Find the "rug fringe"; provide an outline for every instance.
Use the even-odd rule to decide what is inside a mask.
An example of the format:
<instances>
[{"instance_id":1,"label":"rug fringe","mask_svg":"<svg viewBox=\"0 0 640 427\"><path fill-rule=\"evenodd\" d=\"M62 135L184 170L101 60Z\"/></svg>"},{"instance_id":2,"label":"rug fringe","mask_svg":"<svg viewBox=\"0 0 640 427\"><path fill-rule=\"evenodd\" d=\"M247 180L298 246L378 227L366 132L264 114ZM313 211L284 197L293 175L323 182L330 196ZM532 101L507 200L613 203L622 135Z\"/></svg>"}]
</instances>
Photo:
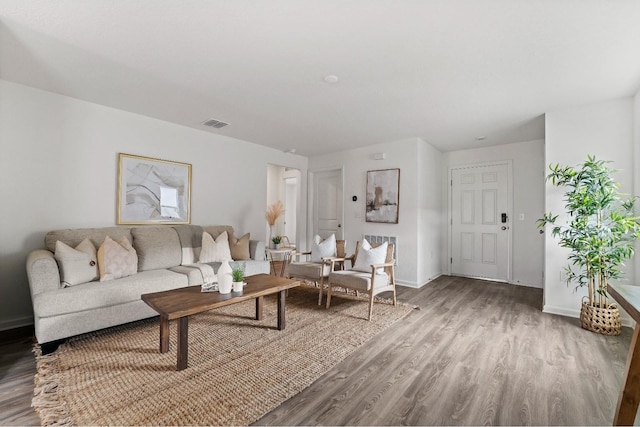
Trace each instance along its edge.
<instances>
[{"instance_id":1,"label":"rug fringe","mask_svg":"<svg viewBox=\"0 0 640 427\"><path fill-rule=\"evenodd\" d=\"M34 395L31 405L40 417L42 425L71 425L71 420L64 402L60 398L58 391L61 375L56 366L55 358L50 355L43 355L39 345L35 344L33 351L36 357L37 372L34 378Z\"/></svg>"}]
</instances>

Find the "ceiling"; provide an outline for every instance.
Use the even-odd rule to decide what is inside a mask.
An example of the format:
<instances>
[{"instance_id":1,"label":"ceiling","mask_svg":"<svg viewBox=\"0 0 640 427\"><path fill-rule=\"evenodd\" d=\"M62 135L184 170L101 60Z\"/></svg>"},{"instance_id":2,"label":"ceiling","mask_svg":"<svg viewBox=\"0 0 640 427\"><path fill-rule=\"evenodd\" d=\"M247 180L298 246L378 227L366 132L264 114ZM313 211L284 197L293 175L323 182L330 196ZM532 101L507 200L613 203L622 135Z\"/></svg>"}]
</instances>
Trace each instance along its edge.
<instances>
[{"instance_id":1,"label":"ceiling","mask_svg":"<svg viewBox=\"0 0 640 427\"><path fill-rule=\"evenodd\" d=\"M444 151L544 138L544 112L635 94L640 87L640 0L631 0L239 0L0 0L0 78L88 101L283 150L295 149L297 154L309 156L418 136ZM200 124L211 117L231 125L216 130ZM323 81L327 74L339 77L334 85Z\"/></svg>"}]
</instances>

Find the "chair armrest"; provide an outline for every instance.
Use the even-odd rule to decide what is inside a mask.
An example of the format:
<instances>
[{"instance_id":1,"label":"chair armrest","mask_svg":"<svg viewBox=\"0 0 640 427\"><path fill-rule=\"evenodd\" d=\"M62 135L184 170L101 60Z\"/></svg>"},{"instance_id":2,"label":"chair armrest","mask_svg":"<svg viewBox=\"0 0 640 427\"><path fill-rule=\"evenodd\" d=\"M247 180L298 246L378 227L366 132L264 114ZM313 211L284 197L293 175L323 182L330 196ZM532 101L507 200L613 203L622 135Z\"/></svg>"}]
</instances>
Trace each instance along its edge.
<instances>
[{"instance_id":1,"label":"chair armrest","mask_svg":"<svg viewBox=\"0 0 640 427\"><path fill-rule=\"evenodd\" d=\"M395 261L390 261L390 262L378 264L372 264L371 267L375 269L376 268L391 267L393 268L395 264Z\"/></svg>"}]
</instances>

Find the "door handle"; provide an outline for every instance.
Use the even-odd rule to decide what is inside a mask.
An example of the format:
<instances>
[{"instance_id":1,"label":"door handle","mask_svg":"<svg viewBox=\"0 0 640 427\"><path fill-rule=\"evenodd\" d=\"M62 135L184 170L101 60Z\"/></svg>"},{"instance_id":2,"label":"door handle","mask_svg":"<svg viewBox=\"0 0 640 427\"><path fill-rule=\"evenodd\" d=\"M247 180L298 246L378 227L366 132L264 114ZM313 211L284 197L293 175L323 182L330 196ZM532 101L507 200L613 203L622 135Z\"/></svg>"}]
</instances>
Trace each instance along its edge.
<instances>
[{"instance_id":1,"label":"door handle","mask_svg":"<svg viewBox=\"0 0 640 427\"><path fill-rule=\"evenodd\" d=\"M501 228L502 230L506 230L510 228L507 226L502 226Z\"/></svg>"},{"instance_id":2,"label":"door handle","mask_svg":"<svg viewBox=\"0 0 640 427\"><path fill-rule=\"evenodd\" d=\"M338 224L338 228L341 228L341 224Z\"/></svg>"},{"instance_id":3,"label":"door handle","mask_svg":"<svg viewBox=\"0 0 640 427\"><path fill-rule=\"evenodd\" d=\"M539 230L539 234L544 234L544 230L540 229L542 230Z\"/></svg>"}]
</instances>

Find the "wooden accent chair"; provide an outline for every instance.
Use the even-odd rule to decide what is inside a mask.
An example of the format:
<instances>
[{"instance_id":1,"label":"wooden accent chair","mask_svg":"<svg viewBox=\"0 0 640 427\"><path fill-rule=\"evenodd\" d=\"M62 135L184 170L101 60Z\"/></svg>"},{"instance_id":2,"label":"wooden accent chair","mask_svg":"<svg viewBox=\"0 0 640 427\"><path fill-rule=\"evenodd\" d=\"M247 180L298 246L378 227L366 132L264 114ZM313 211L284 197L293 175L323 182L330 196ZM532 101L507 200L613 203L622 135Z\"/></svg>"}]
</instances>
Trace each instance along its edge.
<instances>
[{"instance_id":1,"label":"wooden accent chair","mask_svg":"<svg viewBox=\"0 0 640 427\"><path fill-rule=\"evenodd\" d=\"M355 290L356 294L365 293L369 295L369 304L368 321L372 319L373 302L375 295L388 291L393 292L393 305L396 306L396 295L394 269L395 260L393 259L394 249L394 244L388 244L385 262L371 265L371 271L369 272L354 270L361 247L360 242L357 242L355 252L351 259L352 266L350 269L333 271L329 274L328 283L327 303L325 307L330 308L332 288L339 287L349 290ZM370 244L374 248L380 246L380 244Z\"/></svg>"},{"instance_id":2,"label":"wooden accent chair","mask_svg":"<svg viewBox=\"0 0 640 427\"><path fill-rule=\"evenodd\" d=\"M339 261L333 262L334 259L342 260L345 259L346 249L346 240L336 240L336 258L330 257L322 258L323 262L316 262L310 261L311 251L291 254L293 261L289 264L288 269L289 277L315 282L313 283L319 287L319 294L318 305L322 305L323 292L325 280L334 268L339 268L344 264Z\"/></svg>"}]
</instances>

